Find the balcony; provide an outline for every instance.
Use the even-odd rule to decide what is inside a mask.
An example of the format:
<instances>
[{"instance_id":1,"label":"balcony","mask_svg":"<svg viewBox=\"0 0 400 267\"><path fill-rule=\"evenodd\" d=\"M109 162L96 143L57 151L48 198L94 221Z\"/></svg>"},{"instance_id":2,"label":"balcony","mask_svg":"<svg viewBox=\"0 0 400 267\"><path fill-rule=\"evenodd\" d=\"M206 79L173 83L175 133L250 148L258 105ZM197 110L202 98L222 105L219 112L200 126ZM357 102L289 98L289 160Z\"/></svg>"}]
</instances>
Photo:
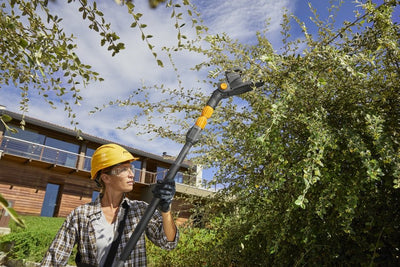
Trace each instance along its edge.
<instances>
[{"instance_id":1,"label":"balcony","mask_svg":"<svg viewBox=\"0 0 400 267\"><path fill-rule=\"evenodd\" d=\"M90 157L51 147L8 136L4 136L0 148L3 155L11 155L27 159L28 160L34 160L51 164L57 166L63 166L78 171L90 172L91 157ZM150 172L139 169L135 169L135 181L140 183L151 184L155 183L157 179L161 179L165 177L166 172ZM194 176L187 175L179 172L175 178L176 182L190 185L195 180Z\"/></svg>"}]
</instances>

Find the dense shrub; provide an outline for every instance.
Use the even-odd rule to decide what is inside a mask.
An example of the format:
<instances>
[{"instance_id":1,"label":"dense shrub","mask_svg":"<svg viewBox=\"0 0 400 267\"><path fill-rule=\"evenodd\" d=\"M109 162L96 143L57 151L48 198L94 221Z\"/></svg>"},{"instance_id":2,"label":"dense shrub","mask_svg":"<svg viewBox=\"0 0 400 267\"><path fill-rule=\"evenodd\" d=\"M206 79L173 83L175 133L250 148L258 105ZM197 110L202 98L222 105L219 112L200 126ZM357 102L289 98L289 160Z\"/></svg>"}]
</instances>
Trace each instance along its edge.
<instances>
[{"instance_id":1,"label":"dense shrub","mask_svg":"<svg viewBox=\"0 0 400 267\"><path fill-rule=\"evenodd\" d=\"M216 260L220 255L215 255L214 249L218 242L214 230L187 227L185 228L180 228L180 239L177 248L171 251L163 250L149 242L147 243L148 253L148 266L172 266L176 267L183 266L217 266L216 261L222 264L223 260ZM222 266L228 266L227 264Z\"/></svg>"},{"instance_id":2,"label":"dense shrub","mask_svg":"<svg viewBox=\"0 0 400 267\"><path fill-rule=\"evenodd\" d=\"M46 217L24 216L23 217L27 227L24 229L17 227L14 222L10 222L11 233L1 237L0 244L0 248L4 249L8 247L11 248L8 254L8 259L15 259L19 260L23 259L27 261L40 262L65 218L52 218ZM69 259L71 264L74 260L74 256Z\"/></svg>"}]
</instances>

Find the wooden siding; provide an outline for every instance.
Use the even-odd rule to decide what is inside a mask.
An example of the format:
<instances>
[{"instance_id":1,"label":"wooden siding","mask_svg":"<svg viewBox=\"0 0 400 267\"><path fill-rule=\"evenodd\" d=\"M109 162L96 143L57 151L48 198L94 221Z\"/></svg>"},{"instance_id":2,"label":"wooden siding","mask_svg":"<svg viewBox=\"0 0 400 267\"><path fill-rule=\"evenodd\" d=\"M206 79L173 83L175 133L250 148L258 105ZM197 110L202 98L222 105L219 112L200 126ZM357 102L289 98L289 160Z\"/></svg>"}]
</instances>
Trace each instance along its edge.
<instances>
[{"instance_id":1,"label":"wooden siding","mask_svg":"<svg viewBox=\"0 0 400 267\"><path fill-rule=\"evenodd\" d=\"M91 196L87 197L69 194L62 194L61 203L58 215L58 217L64 217L68 216L71 211L77 207L86 203L91 202Z\"/></svg>"},{"instance_id":2,"label":"wooden siding","mask_svg":"<svg viewBox=\"0 0 400 267\"><path fill-rule=\"evenodd\" d=\"M39 190L37 191L33 188L26 187L20 186L13 186L2 184L0 184L0 192L6 200L10 201L10 200L14 202L13 207L19 214L28 215L40 215L45 192L44 190Z\"/></svg>"},{"instance_id":3,"label":"wooden siding","mask_svg":"<svg viewBox=\"0 0 400 267\"><path fill-rule=\"evenodd\" d=\"M8 200L15 200L14 207L18 213L26 215L33 215L40 216L46 188L47 184L51 183L60 185L60 196L55 211L55 216L66 217L75 207L91 201L93 191L97 189L96 185L88 178L84 178L78 175L74 172L65 172L65 168L47 167L38 162L25 161L21 162L17 161L13 158L9 160L4 156L0 161L0 193Z\"/></svg>"}]
</instances>

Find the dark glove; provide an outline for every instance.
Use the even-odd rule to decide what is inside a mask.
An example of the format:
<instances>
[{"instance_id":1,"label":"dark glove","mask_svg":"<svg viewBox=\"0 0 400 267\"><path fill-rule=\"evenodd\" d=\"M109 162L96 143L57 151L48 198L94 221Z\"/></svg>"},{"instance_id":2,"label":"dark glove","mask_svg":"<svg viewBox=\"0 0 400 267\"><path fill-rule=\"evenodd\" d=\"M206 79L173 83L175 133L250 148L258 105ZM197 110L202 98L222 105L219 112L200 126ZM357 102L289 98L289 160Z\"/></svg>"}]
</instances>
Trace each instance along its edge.
<instances>
[{"instance_id":1,"label":"dark glove","mask_svg":"<svg viewBox=\"0 0 400 267\"><path fill-rule=\"evenodd\" d=\"M160 210L163 212L167 212L170 210L170 206L174 195L176 191L175 186L175 182L174 180L170 181L158 180L152 191L154 196L155 197L160 199L159 206Z\"/></svg>"}]
</instances>

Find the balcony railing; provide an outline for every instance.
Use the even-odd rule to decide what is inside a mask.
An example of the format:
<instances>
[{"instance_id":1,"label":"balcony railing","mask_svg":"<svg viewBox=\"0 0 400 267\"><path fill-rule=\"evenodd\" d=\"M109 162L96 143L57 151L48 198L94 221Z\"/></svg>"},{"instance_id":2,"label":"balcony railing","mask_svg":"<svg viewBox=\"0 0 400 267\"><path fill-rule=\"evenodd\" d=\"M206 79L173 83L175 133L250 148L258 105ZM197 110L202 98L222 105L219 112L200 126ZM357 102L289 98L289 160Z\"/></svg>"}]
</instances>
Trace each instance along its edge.
<instances>
[{"instance_id":1,"label":"balcony railing","mask_svg":"<svg viewBox=\"0 0 400 267\"><path fill-rule=\"evenodd\" d=\"M78 154L63 150L23 140L7 136L4 136L2 143L0 148L3 150L3 153L18 156L23 157L28 159L41 161L57 165L73 168L77 168L78 158L79 160L79 154ZM90 157L85 157L84 161L89 161L89 167L90 165ZM90 170L86 169L82 168L85 170Z\"/></svg>"},{"instance_id":2,"label":"balcony railing","mask_svg":"<svg viewBox=\"0 0 400 267\"><path fill-rule=\"evenodd\" d=\"M0 148L3 154L8 154L34 160L42 161L56 165L63 166L79 170L90 171L91 157L81 155L71 152L20 139L8 136L3 136L3 139ZM157 173L155 172L150 172L139 169L135 169L135 181L153 185L158 179L163 179L166 173L165 171ZM177 183L192 184L195 182L195 177L178 172L175 178Z\"/></svg>"}]
</instances>

